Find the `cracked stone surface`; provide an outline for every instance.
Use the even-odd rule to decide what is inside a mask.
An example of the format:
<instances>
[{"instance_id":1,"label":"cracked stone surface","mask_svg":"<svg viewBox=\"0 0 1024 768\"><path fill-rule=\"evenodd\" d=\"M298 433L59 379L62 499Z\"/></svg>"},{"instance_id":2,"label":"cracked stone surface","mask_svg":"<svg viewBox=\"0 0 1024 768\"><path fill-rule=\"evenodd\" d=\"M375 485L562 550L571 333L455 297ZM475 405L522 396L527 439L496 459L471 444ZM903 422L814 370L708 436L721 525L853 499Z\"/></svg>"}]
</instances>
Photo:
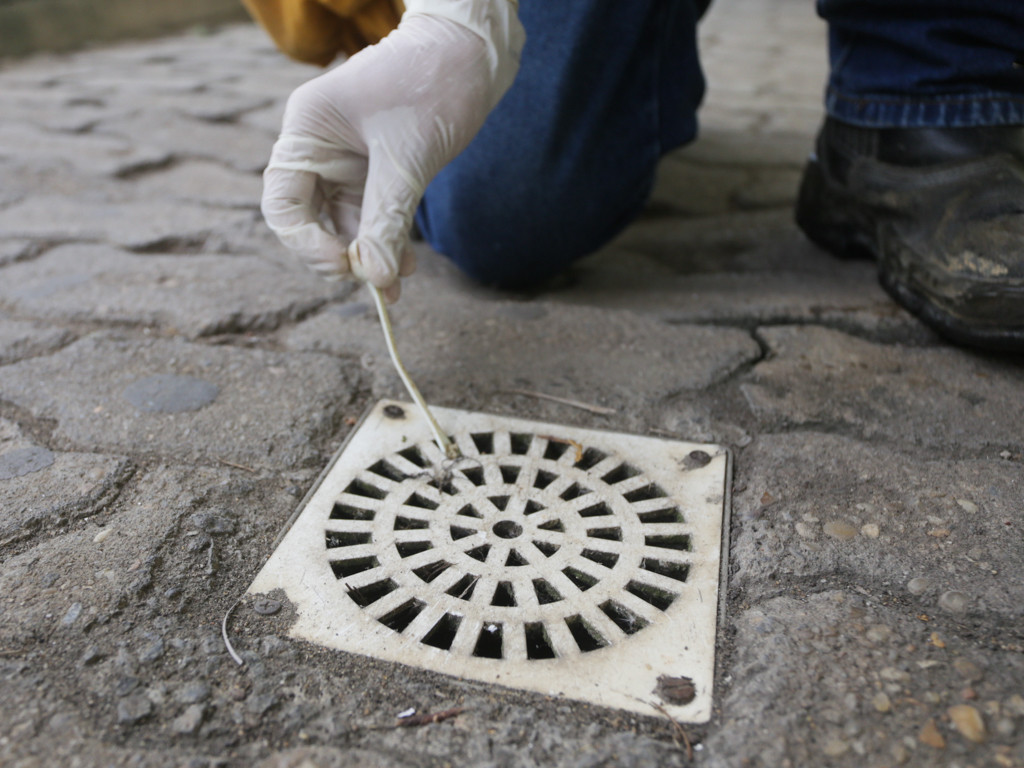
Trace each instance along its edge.
<instances>
[{"instance_id":1,"label":"cracked stone surface","mask_svg":"<svg viewBox=\"0 0 1024 768\"><path fill-rule=\"evenodd\" d=\"M192 338L220 333L271 330L290 320L300 319L328 300L350 291L350 285L335 286L316 279L312 273L285 267L257 256L173 255L135 255L104 245L70 245L56 248L31 263L12 265L6 272L11 277L0 286L0 303L23 315L33 315L46 321L79 321L98 319L106 322L137 324L172 329Z\"/></svg>"},{"instance_id":2,"label":"cracked stone surface","mask_svg":"<svg viewBox=\"0 0 1024 768\"><path fill-rule=\"evenodd\" d=\"M288 62L252 24L0 65L0 740L0 765L27 768L50 765L215 768L646 766L1011 768L1024 765L1024 546L1024 363L950 348L887 298L869 262L835 260L806 241L791 222L797 182L819 121L825 65L824 31L809 3L792 0L716 0L701 27L701 48L710 86L700 140L665 157L649 208L613 242L534 295L503 294L473 286L445 259L418 242L418 267L391 313L403 358L430 403L578 426L719 443L733 451L731 545L718 635L715 710L710 724L681 731L652 708L647 717L475 683L308 645L289 638L292 605L265 616L240 598L308 490L368 407L383 396L406 399L366 292L353 284L323 284L285 253L259 218L260 176L291 89L323 70ZM397 727L399 711L460 713L427 727ZM549 394L611 409L600 413L543 398ZM220 632L229 609L228 635L244 666L231 659Z\"/></svg>"}]
</instances>

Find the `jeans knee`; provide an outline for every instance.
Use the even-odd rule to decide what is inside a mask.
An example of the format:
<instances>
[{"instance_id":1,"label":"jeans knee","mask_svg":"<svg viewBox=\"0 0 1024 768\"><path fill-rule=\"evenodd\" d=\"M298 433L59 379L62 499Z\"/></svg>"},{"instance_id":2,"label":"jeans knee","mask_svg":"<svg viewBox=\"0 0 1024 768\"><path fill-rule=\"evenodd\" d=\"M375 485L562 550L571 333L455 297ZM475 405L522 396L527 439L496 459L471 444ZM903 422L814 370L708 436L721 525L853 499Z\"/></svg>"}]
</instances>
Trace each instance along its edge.
<instances>
[{"instance_id":1,"label":"jeans knee","mask_svg":"<svg viewBox=\"0 0 1024 768\"><path fill-rule=\"evenodd\" d=\"M448 185L440 189L429 189L417 215L417 221L425 238L433 248L447 257L475 282L498 288L516 290L532 288L563 271L574 261L597 250L629 223L643 207L650 190L649 180L641 188L615 196L594 194L594 190L585 186L555 190L550 188L497 190L493 184Z\"/></svg>"}]
</instances>

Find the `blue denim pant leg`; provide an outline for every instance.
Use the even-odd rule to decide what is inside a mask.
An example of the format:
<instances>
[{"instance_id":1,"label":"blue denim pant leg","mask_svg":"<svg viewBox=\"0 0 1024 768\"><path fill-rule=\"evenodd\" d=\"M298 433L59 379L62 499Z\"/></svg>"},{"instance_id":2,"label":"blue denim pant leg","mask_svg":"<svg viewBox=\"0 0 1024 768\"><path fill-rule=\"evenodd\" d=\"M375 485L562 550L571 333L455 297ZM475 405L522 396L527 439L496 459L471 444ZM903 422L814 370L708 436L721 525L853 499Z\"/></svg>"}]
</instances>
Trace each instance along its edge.
<instances>
[{"instance_id":1,"label":"blue denim pant leg","mask_svg":"<svg viewBox=\"0 0 1024 768\"><path fill-rule=\"evenodd\" d=\"M956 127L1024 124L1024 0L817 0L818 13L828 22L831 71L826 100L828 114L844 122L865 127Z\"/></svg>"},{"instance_id":2,"label":"blue denim pant leg","mask_svg":"<svg viewBox=\"0 0 1024 768\"><path fill-rule=\"evenodd\" d=\"M517 80L469 146L430 183L417 214L417 223L426 240L472 278L484 284L511 289L528 288L563 270L571 261L593 252L615 235L642 209L652 186L656 164L662 154L696 136L696 110L705 89L695 46L699 0L521 0L520 15L528 36Z\"/></svg>"}]
</instances>

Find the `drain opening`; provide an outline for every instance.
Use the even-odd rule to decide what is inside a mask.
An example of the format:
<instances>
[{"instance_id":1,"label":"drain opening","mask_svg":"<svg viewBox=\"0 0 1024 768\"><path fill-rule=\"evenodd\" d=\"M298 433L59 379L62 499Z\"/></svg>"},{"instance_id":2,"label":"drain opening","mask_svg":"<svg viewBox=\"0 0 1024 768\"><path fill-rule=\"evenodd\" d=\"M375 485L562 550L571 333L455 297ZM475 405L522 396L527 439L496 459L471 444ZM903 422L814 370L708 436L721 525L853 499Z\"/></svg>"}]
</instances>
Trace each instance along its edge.
<instances>
[{"instance_id":1,"label":"drain opening","mask_svg":"<svg viewBox=\"0 0 1024 768\"><path fill-rule=\"evenodd\" d=\"M376 556L365 557L331 561L331 567L336 577L340 579L355 575L379 567L379 562Z\"/></svg>"},{"instance_id":2,"label":"drain opening","mask_svg":"<svg viewBox=\"0 0 1024 768\"><path fill-rule=\"evenodd\" d=\"M485 625L480 632L475 646L472 654L477 657L486 658L499 659L503 658L503 625L499 623Z\"/></svg>"},{"instance_id":3,"label":"drain opening","mask_svg":"<svg viewBox=\"0 0 1024 768\"><path fill-rule=\"evenodd\" d=\"M390 578L387 578L371 584L360 587L346 584L347 593L352 600L363 609L370 605L398 589L398 584Z\"/></svg>"},{"instance_id":4,"label":"drain opening","mask_svg":"<svg viewBox=\"0 0 1024 768\"><path fill-rule=\"evenodd\" d=\"M380 623L399 633L404 631L426 607L427 604L417 599L410 599L398 607L378 619Z\"/></svg>"},{"instance_id":5,"label":"drain opening","mask_svg":"<svg viewBox=\"0 0 1024 768\"><path fill-rule=\"evenodd\" d=\"M462 617L446 613L428 632L421 640L422 643L444 650L449 650L453 643L462 620Z\"/></svg>"},{"instance_id":6,"label":"drain opening","mask_svg":"<svg viewBox=\"0 0 1024 768\"><path fill-rule=\"evenodd\" d=\"M529 622L524 625L527 654L527 658L533 660L539 660L556 658L556 654L548 637L547 632L543 624L539 622Z\"/></svg>"},{"instance_id":7,"label":"drain opening","mask_svg":"<svg viewBox=\"0 0 1024 768\"><path fill-rule=\"evenodd\" d=\"M609 644L604 638L579 615L574 615L565 619L565 622L569 629L580 651L587 653L605 647Z\"/></svg>"}]
</instances>

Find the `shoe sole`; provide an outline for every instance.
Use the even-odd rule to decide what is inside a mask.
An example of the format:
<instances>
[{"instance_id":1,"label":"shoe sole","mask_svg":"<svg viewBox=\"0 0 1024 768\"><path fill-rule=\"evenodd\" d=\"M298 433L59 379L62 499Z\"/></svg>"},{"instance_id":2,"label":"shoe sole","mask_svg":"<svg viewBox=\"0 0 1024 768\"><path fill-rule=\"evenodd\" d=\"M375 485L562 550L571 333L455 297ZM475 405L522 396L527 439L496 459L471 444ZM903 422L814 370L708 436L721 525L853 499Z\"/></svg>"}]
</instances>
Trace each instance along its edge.
<instances>
[{"instance_id":1,"label":"shoe sole","mask_svg":"<svg viewBox=\"0 0 1024 768\"><path fill-rule=\"evenodd\" d=\"M886 250L872 218L851 194L826 178L817 159L813 156L806 165L796 207L796 223L812 242L841 258L871 257L877 262L879 283L894 300L944 337L957 344L999 352L1024 353L1024 327L1010 328L995 328L980 326L942 309L896 255ZM1024 306L1024 294L1020 300Z\"/></svg>"}]
</instances>

